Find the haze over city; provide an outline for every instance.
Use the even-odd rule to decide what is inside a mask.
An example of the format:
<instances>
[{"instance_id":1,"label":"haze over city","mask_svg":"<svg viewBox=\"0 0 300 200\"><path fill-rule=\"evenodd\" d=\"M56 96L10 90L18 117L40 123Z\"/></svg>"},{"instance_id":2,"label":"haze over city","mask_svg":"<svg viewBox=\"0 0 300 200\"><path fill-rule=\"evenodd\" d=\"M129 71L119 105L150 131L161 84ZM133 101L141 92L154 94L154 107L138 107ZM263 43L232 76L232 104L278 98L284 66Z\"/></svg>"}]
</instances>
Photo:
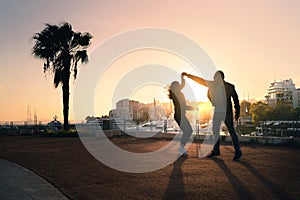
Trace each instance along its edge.
<instances>
[{"instance_id":1,"label":"haze over city","mask_svg":"<svg viewBox=\"0 0 300 200\"><path fill-rule=\"evenodd\" d=\"M0 121L26 121L28 104L33 111L37 110L38 120L45 121L50 120L56 115L62 120L62 94L60 86L56 90L53 85L53 75L43 73L43 61L34 58L31 51L33 44L32 36L43 29L45 23L58 24L62 22L69 22L73 27L75 31L88 32L93 35L92 44L88 51L88 55L92 55L97 46L114 35L137 28L150 27L155 27L172 30L187 36L199 44L206 52L217 67L225 72L225 80L234 83L241 100L250 97L258 100L263 99L271 82L277 80L292 79L298 89L300 86L299 71L300 61L299 55L300 38L300 2L295 0L281 1L219 1L187 1L183 2L165 1L83 1L72 1L68 0L59 2L47 1L13 1L5 0L0 2L1 47L0 66ZM124 72L129 71L133 65L147 64L151 59L155 58L157 63L183 67L186 63L181 60L165 53L149 52L138 52L125 56L114 63L114 66L120 66ZM132 98L145 102L151 102L155 98L161 101L168 101L167 94L162 86L149 88L141 88L132 93ZM105 104L105 108L99 110L98 115L104 115L115 106L113 100ZM199 87L199 96L196 100L207 101L205 89ZM106 80L112 80L118 78L115 70L107 75ZM70 102L72 106L73 89L71 89ZM73 111L70 105L70 119L72 120ZM104 91L99 91L95 96L96 100L102 97L96 95ZM88 68L89 64L80 67ZM190 101L195 99L187 96Z\"/></svg>"}]
</instances>

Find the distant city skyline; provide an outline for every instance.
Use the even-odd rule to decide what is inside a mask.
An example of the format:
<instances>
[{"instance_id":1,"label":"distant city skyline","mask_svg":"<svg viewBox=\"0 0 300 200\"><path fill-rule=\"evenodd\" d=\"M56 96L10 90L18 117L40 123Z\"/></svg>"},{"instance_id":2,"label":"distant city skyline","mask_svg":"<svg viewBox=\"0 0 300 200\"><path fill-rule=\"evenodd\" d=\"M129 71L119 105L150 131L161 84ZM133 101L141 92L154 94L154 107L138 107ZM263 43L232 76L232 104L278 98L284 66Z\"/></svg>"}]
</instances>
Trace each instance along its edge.
<instances>
[{"instance_id":1,"label":"distant city skyline","mask_svg":"<svg viewBox=\"0 0 300 200\"><path fill-rule=\"evenodd\" d=\"M32 36L43 29L45 23L54 23L69 22L75 31L88 32L93 34L92 45L88 51L89 56L104 41L118 33L144 27L158 27L172 30L187 36L200 45L207 53L217 68L224 71L226 80L235 84L238 93L241 100L248 97L260 100L265 98L269 84L275 80L292 79L298 89L300 85L300 60L299 56L300 36L300 2L295 0L279 1L266 0L242 1L231 0L218 2L214 1L197 1L175 2L170 0L162 1L134 1L130 0L118 1L76 1L67 0L58 2L54 1L36 1L32 0L16 2L9 0L1 0L0 5L1 46L0 65L0 122L7 121L25 121L27 117L27 106L31 106L32 120L35 110L39 121L51 121L55 115L62 121L62 101L61 88L54 89L53 82L53 75L43 73L43 62L34 58L31 53L33 43ZM132 97L138 100L146 101L145 99L148 95L166 101L167 96L162 86L159 90L147 93L141 89L133 92ZM97 115L106 114L115 102L109 101L102 110L98 108ZM184 64L176 60L162 60L157 61L174 66ZM74 88L70 90L70 120L73 119L72 97ZM199 88L199 99L205 99L205 89ZM117 78L115 71L105 78L112 80ZM122 65L123 71L129 71L130 65ZM82 69L87 69L90 64L86 64ZM102 97L96 95L96 99ZM157 93L162 94L159 98ZM165 59L169 59L166 55Z\"/></svg>"}]
</instances>

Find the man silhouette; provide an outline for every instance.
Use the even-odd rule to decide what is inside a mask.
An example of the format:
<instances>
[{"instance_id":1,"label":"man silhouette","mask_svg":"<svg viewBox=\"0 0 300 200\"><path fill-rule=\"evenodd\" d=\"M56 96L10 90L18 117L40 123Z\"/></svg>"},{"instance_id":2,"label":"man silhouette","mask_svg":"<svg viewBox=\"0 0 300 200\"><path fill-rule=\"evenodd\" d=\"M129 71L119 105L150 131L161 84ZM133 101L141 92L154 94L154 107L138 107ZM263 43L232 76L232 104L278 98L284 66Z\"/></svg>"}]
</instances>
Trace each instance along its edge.
<instances>
[{"instance_id":1,"label":"man silhouette","mask_svg":"<svg viewBox=\"0 0 300 200\"><path fill-rule=\"evenodd\" d=\"M240 148L239 140L234 128L233 117L234 117L237 122L240 114L240 108L238 96L236 92L233 84L224 81L224 73L221 71L217 71L214 75L214 81L205 80L202 78L183 72L182 75L187 77L204 86L208 87L208 97L214 107L213 126L213 136L215 144L213 150L210 155L206 156L209 158L220 155L220 147L219 149L220 141L220 129L221 121L225 120L224 121L226 125L231 136L235 151L235 156L234 154L233 160L238 160L242 155ZM235 111L235 115L233 116L233 110L232 106L231 98L233 99Z\"/></svg>"}]
</instances>

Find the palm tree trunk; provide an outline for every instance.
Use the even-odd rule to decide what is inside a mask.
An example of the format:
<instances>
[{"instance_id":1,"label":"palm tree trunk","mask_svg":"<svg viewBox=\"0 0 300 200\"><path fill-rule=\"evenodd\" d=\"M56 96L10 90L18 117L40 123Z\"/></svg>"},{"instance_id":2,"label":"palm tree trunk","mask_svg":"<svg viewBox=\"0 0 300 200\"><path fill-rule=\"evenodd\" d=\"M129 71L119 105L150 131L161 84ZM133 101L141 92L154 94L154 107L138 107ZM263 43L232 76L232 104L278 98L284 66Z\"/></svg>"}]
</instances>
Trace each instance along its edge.
<instances>
[{"instance_id":1,"label":"palm tree trunk","mask_svg":"<svg viewBox=\"0 0 300 200\"><path fill-rule=\"evenodd\" d=\"M69 79L68 81L64 81L63 86L62 84L63 100L63 109L64 125L64 130L69 130L69 123L68 119L69 113Z\"/></svg>"}]
</instances>

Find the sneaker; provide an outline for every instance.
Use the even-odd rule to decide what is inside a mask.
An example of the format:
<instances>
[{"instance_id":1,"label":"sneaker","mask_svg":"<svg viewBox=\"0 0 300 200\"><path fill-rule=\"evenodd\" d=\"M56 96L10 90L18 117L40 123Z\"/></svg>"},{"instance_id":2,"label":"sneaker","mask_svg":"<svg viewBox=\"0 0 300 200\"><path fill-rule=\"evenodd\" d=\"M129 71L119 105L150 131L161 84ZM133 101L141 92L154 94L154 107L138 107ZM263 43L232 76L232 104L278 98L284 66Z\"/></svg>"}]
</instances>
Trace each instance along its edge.
<instances>
[{"instance_id":1,"label":"sneaker","mask_svg":"<svg viewBox=\"0 0 300 200\"><path fill-rule=\"evenodd\" d=\"M220 155L220 151L212 151L210 155L207 156L207 158L213 158L215 156L219 156Z\"/></svg>"},{"instance_id":2,"label":"sneaker","mask_svg":"<svg viewBox=\"0 0 300 200\"><path fill-rule=\"evenodd\" d=\"M184 147L180 146L178 149L178 152L183 155L186 156L188 155L187 152Z\"/></svg>"},{"instance_id":3,"label":"sneaker","mask_svg":"<svg viewBox=\"0 0 300 200\"><path fill-rule=\"evenodd\" d=\"M239 149L239 151L236 151L234 156L233 159L234 160L238 160L240 157L241 159L242 153Z\"/></svg>"}]
</instances>

